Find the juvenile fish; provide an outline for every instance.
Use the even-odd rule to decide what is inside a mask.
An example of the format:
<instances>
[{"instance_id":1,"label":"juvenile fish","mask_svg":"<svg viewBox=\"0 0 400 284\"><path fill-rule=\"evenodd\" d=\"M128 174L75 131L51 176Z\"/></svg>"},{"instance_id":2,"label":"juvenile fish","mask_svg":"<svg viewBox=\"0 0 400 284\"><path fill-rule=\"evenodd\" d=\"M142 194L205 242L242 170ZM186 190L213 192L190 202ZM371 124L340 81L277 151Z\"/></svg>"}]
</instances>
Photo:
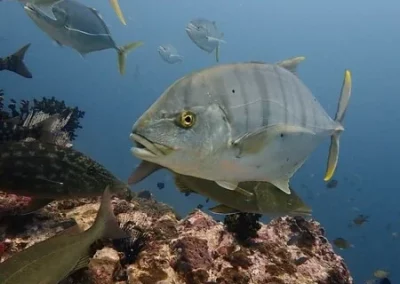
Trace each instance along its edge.
<instances>
[{"instance_id":1,"label":"juvenile fish","mask_svg":"<svg viewBox=\"0 0 400 284\"><path fill-rule=\"evenodd\" d=\"M102 192L101 188L105 188L108 184L112 192L123 198L130 198L131 191L127 184L122 182L103 166L84 154L74 149L37 141L32 141L28 142L9 142L0 144L0 189L5 192L19 195L32 197L32 201L26 210L25 214L38 210L53 200L82 198L99 196Z\"/></svg>"},{"instance_id":2,"label":"juvenile fish","mask_svg":"<svg viewBox=\"0 0 400 284\"><path fill-rule=\"evenodd\" d=\"M339 138L344 129L343 121L351 93L351 74L349 70L345 71L341 94L335 119L331 118L317 101L311 92L295 73L297 64L301 61L296 58L273 64L257 62L218 65L195 72L181 78L171 85L162 95L134 124L130 137L136 144L131 150L132 154L152 165L156 164L169 169L176 173L214 181L219 185L230 190L237 190L239 182L252 181L268 182L290 195L289 180L304 163L317 146L321 144L327 137L332 137L327 168L324 180L329 181L335 172L339 153ZM155 166L147 166L149 172L157 170ZM138 177L143 178L146 174L142 173Z\"/></svg>"},{"instance_id":3,"label":"juvenile fish","mask_svg":"<svg viewBox=\"0 0 400 284\"><path fill-rule=\"evenodd\" d=\"M183 56L179 55L179 54L176 48L170 44L163 44L165 45L160 45L158 48L158 52L163 60L168 63L173 64L178 63L183 61Z\"/></svg>"},{"instance_id":4,"label":"juvenile fish","mask_svg":"<svg viewBox=\"0 0 400 284\"><path fill-rule=\"evenodd\" d=\"M28 69L23 60L24 60L25 54L29 47L30 47L30 43L21 48L13 54L3 58L0 58L0 71L7 70L15 73L23 77L28 78L32 78L32 74L31 73Z\"/></svg>"},{"instance_id":5,"label":"juvenile fish","mask_svg":"<svg viewBox=\"0 0 400 284\"><path fill-rule=\"evenodd\" d=\"M212 21L202 18L196 18L189 22L187 26L186 25L186 30L187 34L194 44L200 48L208 53L212 53L215 49L216 61L219 62L219 47L220 43L227 43L222 39L224 34L219 31L216 25L216 21Z\"/></svg>"},{"instance_id":6,"label":"juvenile fish","mask_svg":"<svg viewBox=\"0 0 400 284\"><path fill-rule=\"evenodd\" d=\"M61 0L52 5L52 10L56 19L54 20L50 18L34 6L29 3L25 4L24 9L27 14L40 29L44 31L47 35L61 46L68 46L76 50L83 56L89 53L112 48L116 50L118 54L118 59L119 73L125 74L125 64L127 53L142 45L144 42L134 42L121 47L118 47L114 41L108 28L104 22L100 14L94 9L86 6L74 0Z\"/></svg>"},{"instance_id":7,"label":"juvenile fish","mask_svg":"<svg viewBox=\"0 0 400 284\"><path fill-rule=\"evenodd\" d=\"M5 284L56 284L75 271L87 266L90 259L88 254L90 246L97 240L101 238L124 238L128 237L126 233L120 229L111 207L111 193L107 187L101 201L101 205L93 225L87 230L81 233L77 227L71 228L60 234L39 243L35 244L20 252L0 264L0 283Z\"/></svg>"}]
</instances>

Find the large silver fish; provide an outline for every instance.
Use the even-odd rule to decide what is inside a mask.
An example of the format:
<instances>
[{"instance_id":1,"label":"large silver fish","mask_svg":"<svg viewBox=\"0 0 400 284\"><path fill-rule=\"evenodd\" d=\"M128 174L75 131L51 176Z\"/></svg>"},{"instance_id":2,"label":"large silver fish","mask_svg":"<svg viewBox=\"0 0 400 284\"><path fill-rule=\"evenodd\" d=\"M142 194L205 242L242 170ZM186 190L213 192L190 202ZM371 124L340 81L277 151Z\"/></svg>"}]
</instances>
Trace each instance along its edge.
<instances>
[{"instance_id":1,"label":"large silver fish","mask_svg":"<svg viewBox=\"0 0 400 284\"><path fill-rule=\"evenodd\" d=\"M284 193L268 182L244 182L237 185L243 189L253 194L251 197L246 197L236 191L232 191L219 186L218 184L212 181L178 174L174 174L175 183L178 188L183 191L193 191L222 204L208 209L214 213L223 214L230 214L242 212L266 214L271 216L280 215L311 215L312 210L301 199L292 189L290 196Z\"/></svg>"},{"instance_id":2,"label":"large silver fish","mask_svg":"<svg viewBox=\"0 0 400 284\"><path fill-rule=\"evenodd\" d=\"M257 62L230 64L215 66L187 75L173 83L162 95L134 124L130 138L137 143L131 150L134 156L147 161L149 165L158 164L177 173L215 181L222 187L236 191L239 182L250 181L268 181L286 193L290 195L289 180L314 150L327 137L331 137L331 143L327 169L324 181L330 180L336 168L339 151L339 138L344 129L342 124L351 94L351 74L349 70L345 71L341 95L335 119L330 117L305 85L293 71L299 60L287 60L280 64L272 64Z\"/></svg>"},{"instance_id":3,"label":"large silver fish","mask_svg":"<svg viewBox=\"0 0 400 284\"><path fill-rule=\"evenodd\" d=\"M215 21L210 21L206 19L202 18L197 18L189 22L186 28L186 31L190 39L201 49L211 54L215 49L216 55L216 61L219 62L219 43L227 43L222 39L224 34L218 31Z\"/></svg>"},{"instance_id":4,"label":"large silver fish","mask_svg":"<svg viewBox=\"0 0 400 284\"><path fill-rule=\"evenodd\" d=\"M170 44L163 44L165 45L160 45L158 48L158 52L163 60L167 62L168 63L173 64L184 61L183 60L183 56L179 55L179 54L176 48Z\"/></svg>"},{"instance_id":5,"label":"large silver fish","mask_svg":"<svg viewBox=\"0 0 400 284\"><path fill-rule=\"evenodd\" d=\"M24 10L40 29L41 29L60 45L68 46L78 51L83 56L89 53L112 48L117 50L119 71L123 75L125 71L125 62L127 53L143 44L141 41L131 43L121 47L117 46L101 16L95 9L88 7L74 0L62 0L52 5L52 10L55 16L56 21L46 15L34 5L28 3L24 6Z\"/></svg>"}]
</instances>

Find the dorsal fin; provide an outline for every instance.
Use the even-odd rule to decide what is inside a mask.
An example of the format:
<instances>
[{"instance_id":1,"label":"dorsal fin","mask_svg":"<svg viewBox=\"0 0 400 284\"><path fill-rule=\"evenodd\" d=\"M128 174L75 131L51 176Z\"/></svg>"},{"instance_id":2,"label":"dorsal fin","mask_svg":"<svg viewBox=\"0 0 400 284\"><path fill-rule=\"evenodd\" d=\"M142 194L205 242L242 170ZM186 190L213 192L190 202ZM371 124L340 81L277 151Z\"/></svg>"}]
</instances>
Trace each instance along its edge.
<instances>
[{"instance_id":1,"label":"dorsal fin","mask_svg":"<svg viewBox=\"0 0 400 284\"><path fill-rule=\"evenodd\" d=\"M305 60L305 57L303 56L297 56L299 57L294 57L284 60L280 61L274 64L281 66L279 67L281 67L286 69L296 75L297 75L297 67L299 63Z\"/></svg>"}]
</instances>

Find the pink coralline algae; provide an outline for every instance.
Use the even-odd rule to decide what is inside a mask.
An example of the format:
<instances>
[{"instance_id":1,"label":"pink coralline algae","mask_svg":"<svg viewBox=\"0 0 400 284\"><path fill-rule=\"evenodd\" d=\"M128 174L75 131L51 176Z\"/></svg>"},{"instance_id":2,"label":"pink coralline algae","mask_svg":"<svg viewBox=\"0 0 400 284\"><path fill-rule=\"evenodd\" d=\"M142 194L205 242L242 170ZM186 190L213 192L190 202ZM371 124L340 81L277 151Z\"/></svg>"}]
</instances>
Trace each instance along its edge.
<instances>
[{"instance_id":1,"label":"pink coralline algae","mask_svg":"<svg viewBox=\"0 0 400 284\"><path fill-rule=\"evenodd\" d=\"M120 222L121 227L132 234L133 240L109 241L105 240L97 242L92 246L92 259L88 268L78 271L63 281L62 284L94 283L99 284L179 284L184 283L197 284L245 284L249 283L294 284L341 284L354 283L342 258L334 253L332 247L324 236L324 231L318 222L297 217L280 217L267 224L261 224L256 236L248 239L245 243L236 239L235 235L229 232L223 223L215 221L212 217L197 209L182 220L166 205L151 199L134 198L129 202L115 198L113 202L115 213ZM10 230L10 224L4 219L0 225L0 242L4 247L4 252L0 257L1 261L29 246L53 235L76 222L82 229L87 229L94 220L99 205L96 199L77 201L73 207L66 201L53 202L42 210L32 215L29 219L24 218L20 228Z\"/></svg>"}]
</instances>

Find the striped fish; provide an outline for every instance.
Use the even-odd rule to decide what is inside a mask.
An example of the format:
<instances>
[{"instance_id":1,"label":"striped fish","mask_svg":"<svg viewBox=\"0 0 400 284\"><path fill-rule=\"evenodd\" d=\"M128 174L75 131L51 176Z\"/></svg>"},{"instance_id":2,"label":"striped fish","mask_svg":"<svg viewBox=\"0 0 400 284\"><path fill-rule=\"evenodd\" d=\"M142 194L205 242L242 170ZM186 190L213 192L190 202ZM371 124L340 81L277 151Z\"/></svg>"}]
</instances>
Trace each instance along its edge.
<instances>
[{"instance_id":1,"label":"striped fish","mask_svg":"<svg viewBox=\"0 0 400 284\"><path fill-rule=\"evenodd\" d=\"M130 138L137 144L130 151L137 157L148 162L147 166L149 173L153 170L148 165L160 165L177 173L215 181L218 185L231 190L239 190L238 183L246 181L268 181L289 195L289 180L315 149L327 137L331 137L331 143L327 169L324 180L328 182L332 177L337 165L339 150L339 138L344 129L342 124L351 94L351 74L349 70L345 70L343 86L335 119L331 118L296 74L296 67L305 57L299 57L272 64L256 62L228 64L211 67L188 75L176 81L162 95L135 123Z\"/></svg>"}]
</instances>

